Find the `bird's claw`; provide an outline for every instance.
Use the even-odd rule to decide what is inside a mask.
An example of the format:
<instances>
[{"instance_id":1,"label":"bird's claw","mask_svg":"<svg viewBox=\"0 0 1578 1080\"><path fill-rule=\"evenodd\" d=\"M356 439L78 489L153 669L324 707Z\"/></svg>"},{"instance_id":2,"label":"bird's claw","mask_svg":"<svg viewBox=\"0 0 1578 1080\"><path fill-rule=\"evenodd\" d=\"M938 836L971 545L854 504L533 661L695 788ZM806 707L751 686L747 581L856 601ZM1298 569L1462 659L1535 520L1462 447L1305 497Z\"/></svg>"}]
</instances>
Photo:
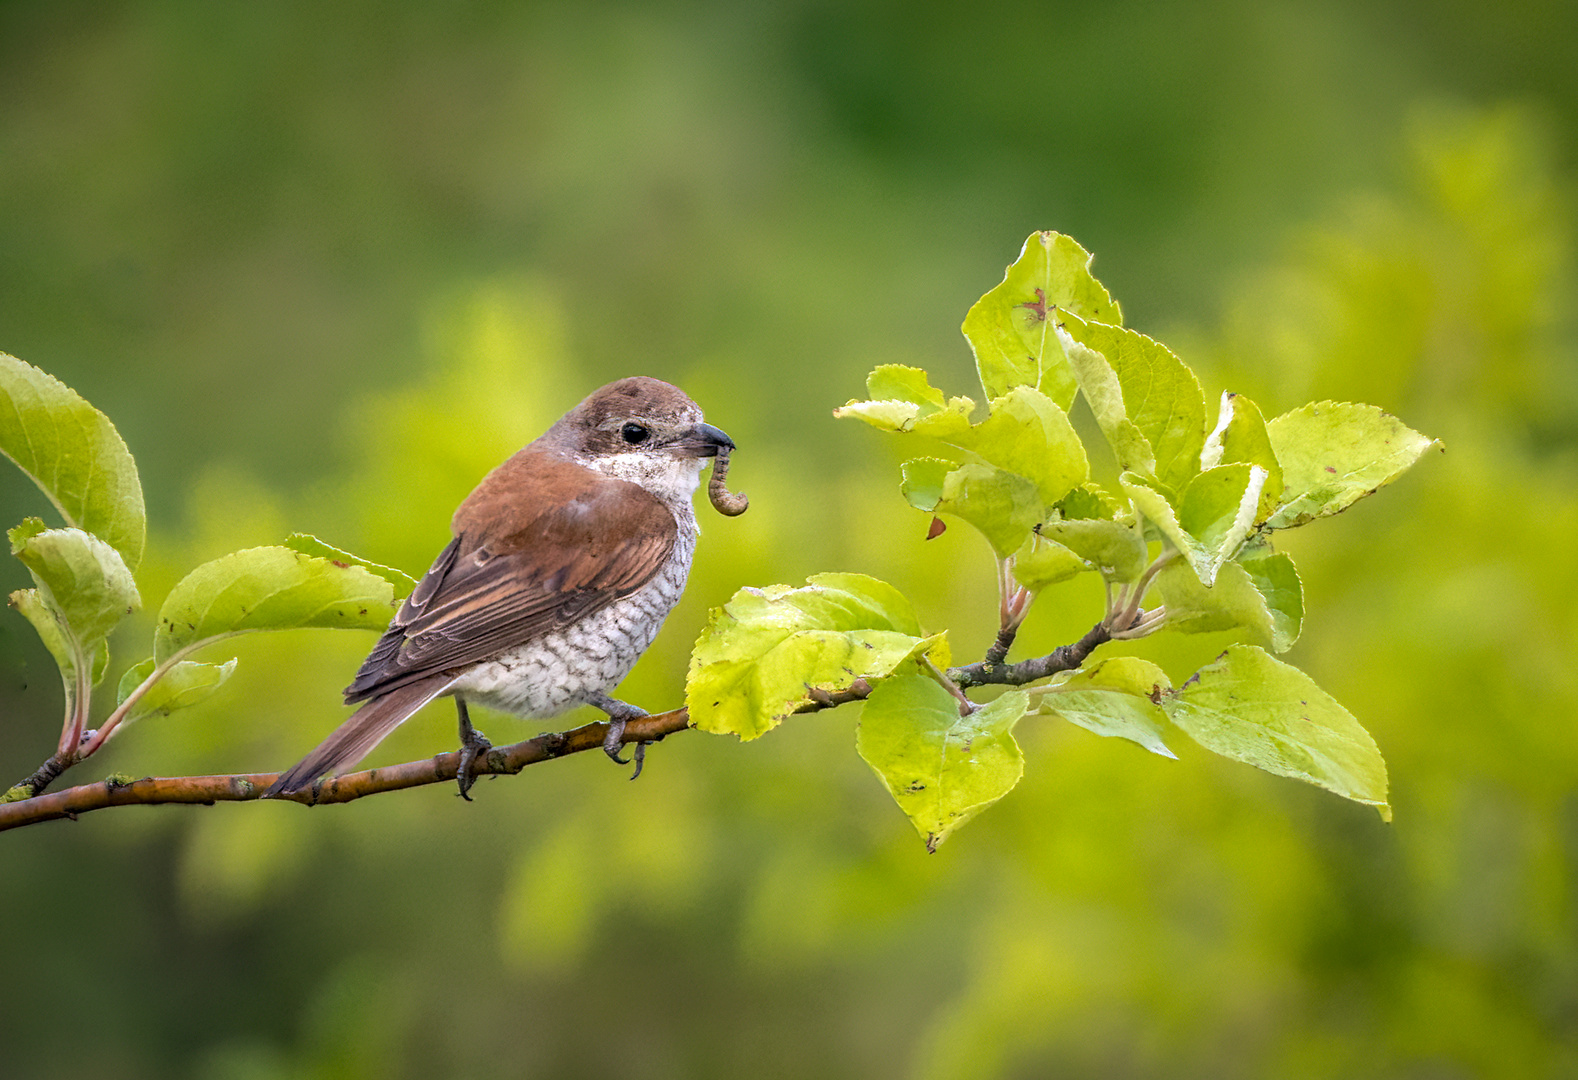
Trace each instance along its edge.
<instances>
[{"instance_id":1,"label":"bird's claw","mask_svg":"<svg viewBox=\"0 0 1578 1080\"><path fill-rule=\"evenodd\" d=\"M605 753L614 763L622 765L628 764L631 760L621 756L621 750L623 743L623 735L628 721L624 718L609 717L609 725L603 743L603 749Z\"/></svg>"},{"instance_id":2,"label":"bird's claw","mask_svg":"<svg viewBox=\"0 0 1578 1080\"><path fill-rule=\"evenodd\" d=\"M456 697L459 720L459 732L461 741L460 760L457 770L458 795L467 802L472 801L468 793L476 779L473 771L477 758L493 746L482 732L472 727L463 699Z\"/></svg>"},{"instance_id":3,"label":"bird's claw","mask_svg":"<svg viewBox=\"0 0 1578 1080\"><path fill-rule=\"evenodd\" d=\"M645 749L651 740L637 740L632 758L624 758L620 753L624 740L624 734L629 720L647 717L647 713L643 710L603 695L600 699L594 699L591 703L609 715L608 728L602 746L605 753L616 764L625 765L634 762L636 768L629 779L633 780L640 776L644 763Z\"/></svg>"},{"instance_id":4,"label":"bird's claw","mask_svg":"<svg viewBox=\"0 0 1578 1080\"><path fill-rule=\"evenodd\" d=\"M461 758L457 771L457 780L460 797L467 801L472 801L468 793L477 779L472 770L478 757L483 753L492 748L491 742L479 731L473 731L474 739L461 747Z\"/></svg>"}]
</instances>

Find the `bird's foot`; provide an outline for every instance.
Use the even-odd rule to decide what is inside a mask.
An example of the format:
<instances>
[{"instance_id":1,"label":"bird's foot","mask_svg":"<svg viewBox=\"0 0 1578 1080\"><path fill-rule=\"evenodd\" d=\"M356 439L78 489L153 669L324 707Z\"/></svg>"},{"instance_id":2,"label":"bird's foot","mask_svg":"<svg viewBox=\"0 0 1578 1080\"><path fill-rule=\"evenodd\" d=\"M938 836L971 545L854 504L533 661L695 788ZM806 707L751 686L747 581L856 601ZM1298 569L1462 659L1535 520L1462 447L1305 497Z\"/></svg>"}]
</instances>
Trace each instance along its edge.
<instances>
[{"instance_id":1,"label":"bird's foot","mask_svg":"<svg viewBox=\"0 0 1578 1080\"><path fill-rule=\"evenodd\" d=\"M621 756L624 732L629 721L646 717L647 711L612 698L602 693L588 702L609 715L609 727L603 742L603 750L612 761L619 765L629 764L632 760ZM632 781L640 775L644 762L646 741L637 741L632 758L636 767L631 777Z\"/></svg>"},{"instance_id":2,"label":"bird's foot","mask_svg":"<svg viewBox=\"0 0 1578 1080\"><path fill-rule=\"evenodd\" d=\"M456 697L459 719L460 751L461 757L457 770L458 795L467 802L472 801L468 793L477 778L472 773L477 758L493 746L484 734L472 726L463 699Z\"/></svg>"}]
</instances>

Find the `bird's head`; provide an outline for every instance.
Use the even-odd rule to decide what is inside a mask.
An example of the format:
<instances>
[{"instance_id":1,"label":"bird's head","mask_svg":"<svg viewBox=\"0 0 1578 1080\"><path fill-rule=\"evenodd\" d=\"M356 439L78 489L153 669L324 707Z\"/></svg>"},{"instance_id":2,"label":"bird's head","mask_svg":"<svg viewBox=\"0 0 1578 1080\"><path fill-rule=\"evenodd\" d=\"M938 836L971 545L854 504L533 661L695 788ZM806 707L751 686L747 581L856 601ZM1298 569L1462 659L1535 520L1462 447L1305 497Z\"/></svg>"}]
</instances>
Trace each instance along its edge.
<instances>
[{"instance_id":1,"label":"bird's head","mask_svg":"<svg viewBox=\"0 0 1578 1080\"><path fill-rule=\"evenodd\" d=\"M616 381L595 391L557 422L544 437L555 449L604 474L636 483L666 500L688 500L698 485L703 459L715 456L721 448L733 449L734 443L722 430L703 422L702 409L679 388L651 377L637 376Z\"/></svg>"}]
</instances>

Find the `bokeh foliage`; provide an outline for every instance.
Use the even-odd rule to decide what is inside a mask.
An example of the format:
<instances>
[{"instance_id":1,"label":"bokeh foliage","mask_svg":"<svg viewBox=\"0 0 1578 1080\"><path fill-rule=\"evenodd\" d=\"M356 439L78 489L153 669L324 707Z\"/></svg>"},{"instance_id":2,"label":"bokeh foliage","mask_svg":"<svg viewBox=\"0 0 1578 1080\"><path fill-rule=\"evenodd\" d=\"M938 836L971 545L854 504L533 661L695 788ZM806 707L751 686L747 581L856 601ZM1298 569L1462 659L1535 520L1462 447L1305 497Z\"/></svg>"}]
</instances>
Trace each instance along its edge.
<instances>
[{"instance_id":1,"label":"bokeh foliage","mask_svg":"<svg viewBox=\"0 0 1578 1080\"><path fill-rule=\"evenodd\" d=\"M962 528L926 544L869 435L826 417L877 363L915 363L955 387L971 378L958 316L1031 227L1054 227L1085 242L1132 325L1168 341L1216 393L1236 389L1274 415L1311 399L1373 401L1451 447L1428 472L1289 544L1305 579L1307 612L1292 658L1371 728L1391 767L1397 822L1176 744L1183 766L1065 725L1021 724L1026 780L931 858L849 747L847 716L799 717L756 747L687 735L659 748L634 786L599 761L564 761L483 787L473 807L435 789L324 812L265 806L118 812L7 835L0 845L0 1045L22 1070L143 1076L629 1075L1564 1076L1578 1067L1576 574L1563 540L1577 529L1572 158L1578 103L1570 6L1527 4L1498 19L1464 2L1421 22L1408 4L1002 6L990 20L927 5L290 5L233 9L174 2L88 6L12 2L0 8L0 344L58 374L116 420L142 467L154 539L136 577L143 596L163 597L188 566L301 529L413 573L443 544L447 514L477 478L598 383L639 369L683 384L740 444L733 480L753 497L746 517L709 521L687 599L625 689L644 705L676 704L694 631L736 587L840 568L898 582L959 651L992 635L989 549ZM342 716L333 702L370 638L304 631L234 640L243 664L213 701L142 725L101 766L131 773L262 770L289 763ZM0 631L6 783L48 754L60 705L50 660L19 620ZM1022 656L1077 638L1100 583L1052 585L1025 627ZM399 732L388 760L447 749L452 721L434 716ZM2 521L50 515L24 480L5 479ZM1181 642L1162 666L1187 674L1232 639ZM154 623L145 610L119 632L146 643Z\"/></svg>"}]
</instances>

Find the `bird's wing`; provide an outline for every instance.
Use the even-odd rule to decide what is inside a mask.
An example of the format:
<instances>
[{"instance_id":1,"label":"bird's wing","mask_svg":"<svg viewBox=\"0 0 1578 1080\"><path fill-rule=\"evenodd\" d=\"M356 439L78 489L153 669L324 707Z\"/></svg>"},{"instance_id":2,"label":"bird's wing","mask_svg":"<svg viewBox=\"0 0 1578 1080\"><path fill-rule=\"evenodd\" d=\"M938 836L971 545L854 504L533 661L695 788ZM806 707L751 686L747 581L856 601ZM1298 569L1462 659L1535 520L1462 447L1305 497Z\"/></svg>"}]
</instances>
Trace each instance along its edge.
<instances>
[{"instance_id":1,"label":"bird's wing","mask_svg":"<svg viewBox=\"0 0 1578 1080\"><path fill-rule=\"evenodd\" d=\"M529 640L570 625L646 584L666 562L677 540L674 516L658 499L637 485L605 476L562 459L537 457L522 468L496 470L456 514L456 536L413 591L346 691L347 702L362 700L441 672L449 672L494 657Z\"/></svg>"}]
</instances>

